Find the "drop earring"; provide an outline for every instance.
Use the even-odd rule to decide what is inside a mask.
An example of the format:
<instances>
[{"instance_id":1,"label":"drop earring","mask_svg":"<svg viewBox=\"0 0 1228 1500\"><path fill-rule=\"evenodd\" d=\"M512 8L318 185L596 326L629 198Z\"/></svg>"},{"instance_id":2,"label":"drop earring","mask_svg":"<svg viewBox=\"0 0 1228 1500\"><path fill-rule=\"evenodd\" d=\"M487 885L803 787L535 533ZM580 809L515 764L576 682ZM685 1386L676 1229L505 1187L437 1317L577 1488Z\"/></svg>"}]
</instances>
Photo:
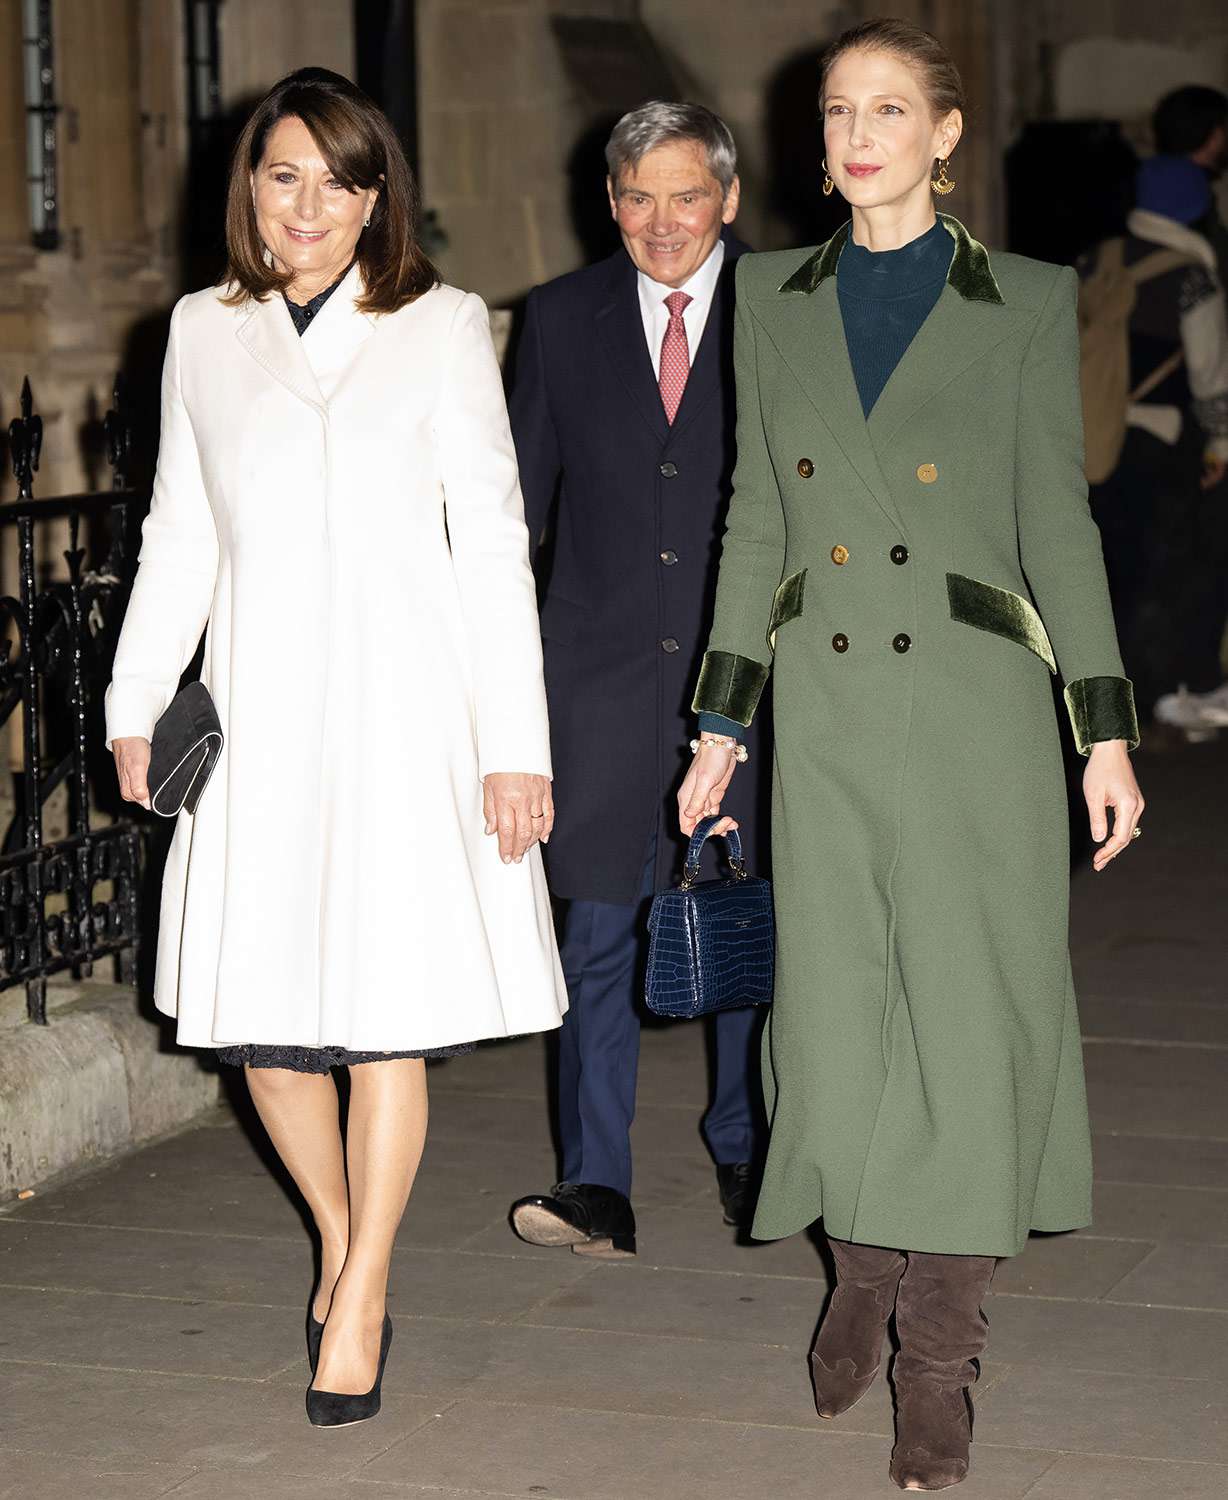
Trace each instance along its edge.
<instances>
[{"instance_id":1,"label":"drop earring","mask_svg":"<svg viewBox=\"0 0 1228 1500\"><path fill-rule=\"evenodd\" d=\"M953 191L956 185L956 180L948 176L947 170L949 158L938 159L938 175L931 180L931 187L935 194L944 196Z\"/></svg>"},{"instance_id":2,"label":"drop earring","mask_svg":"<svg viewBox=\"0 0 1228 1500\"><path fill-rule=\"evenodd\" d=\"M827 166L825 158L821 161L824 173L824 178L822 186L822 191L825 196L830 196L834 188L834 183Z\"/></svg>"}]
</instances>

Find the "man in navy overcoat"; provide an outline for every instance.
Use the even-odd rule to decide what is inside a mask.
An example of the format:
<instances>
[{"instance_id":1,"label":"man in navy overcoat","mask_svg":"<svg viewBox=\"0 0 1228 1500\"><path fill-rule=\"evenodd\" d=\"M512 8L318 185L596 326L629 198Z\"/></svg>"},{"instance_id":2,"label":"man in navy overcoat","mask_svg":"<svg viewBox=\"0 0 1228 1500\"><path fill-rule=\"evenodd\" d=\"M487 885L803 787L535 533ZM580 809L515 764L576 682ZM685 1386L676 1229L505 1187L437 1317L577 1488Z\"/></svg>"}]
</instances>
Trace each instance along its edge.
<instances>
[{"instance_id":1,"label":"man in navy overcoat","mask_svg":"<svg viewBox=\"0 0 1228 1500\"><path fill-rule=\"evenodd\" d=\"M548 526L552 541L541 615L558 819L545 856L552 892L564 903L561 951L571 1005L559 1037L558 1119L563 1179L550 1194L522 1198L512 1207L512 1225L523 1239L595 1255L635 1254L629 1131L634 1113L647 898L676 880L682 852L675 793L688 765L695 722L689 708L709 621L734 455L734 396L731 365L733 264L745 247L729 232L738 204L735 148L726 125L701 105L651 103L623 117L606 147L610 204L624 244L609 260L554 280L530 294L509 403L529 527L535 547ZM702 1132L715 1161L726 1223L746 1223L759 1114L757 1013L738 1009L715 1018L715 1078ZM766 805L767 757L759 734L746 733L750 773L737 776L721 811L737 818L754 872L763 872L767 843L757 803Z\"/></svg>"}]
</instances>

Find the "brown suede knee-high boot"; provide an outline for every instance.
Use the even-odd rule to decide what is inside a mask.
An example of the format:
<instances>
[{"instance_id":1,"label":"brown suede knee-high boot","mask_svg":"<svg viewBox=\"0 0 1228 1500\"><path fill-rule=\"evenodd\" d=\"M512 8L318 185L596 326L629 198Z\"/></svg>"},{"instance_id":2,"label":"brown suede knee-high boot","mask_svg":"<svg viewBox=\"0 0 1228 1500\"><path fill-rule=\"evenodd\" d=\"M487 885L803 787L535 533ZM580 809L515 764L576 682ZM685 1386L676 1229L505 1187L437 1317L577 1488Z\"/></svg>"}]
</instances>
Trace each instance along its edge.
<instances>
[{"instance_id":1,"label":"brown suede knee-high boot","mask_svg":"<svg viewBox=\"0 0 1228 1500\"><path fill-rule=\"evenodd\" d=\"M828 1241L836 1264L837 1284L810 1354L816 1409L820 1417L833 1418L850 1409L870 1388L878 1372L887 1325L896 1300L896 1292L906 1264L904 1255L894 1250L842 1241L829 1236Z\"/></svg>"},{"instance_id":2,"label":"brown suede knee-high boot","mask_svg":"<svg viewBox=\"0 0 1228 1500\"><path fill-rule=\"evenodd\" d=\"M901 1346L894 1373L897 1402L897 1436L889 1473L902 1490L937 1490L962 1482L968 1472L972 1409L969 1389L980 1373L977 1358L985 1346L989 1326L981 1308L996 1266L996 1258L909 1252L896 1303L896 1324Z\"/></svg>"}]
</instances>

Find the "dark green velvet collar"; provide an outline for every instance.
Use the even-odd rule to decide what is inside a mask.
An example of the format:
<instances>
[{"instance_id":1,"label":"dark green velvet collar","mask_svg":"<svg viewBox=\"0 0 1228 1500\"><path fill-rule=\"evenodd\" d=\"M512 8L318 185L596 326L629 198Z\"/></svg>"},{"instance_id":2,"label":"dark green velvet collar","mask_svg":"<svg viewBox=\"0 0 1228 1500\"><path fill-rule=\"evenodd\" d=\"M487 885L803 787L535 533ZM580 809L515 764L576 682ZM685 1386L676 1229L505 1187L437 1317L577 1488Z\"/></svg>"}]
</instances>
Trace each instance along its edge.
<instances>
[{"instance_id":1,"label":"dark green velvet collar","mask_svg":"<svg viewBox=\"0 0 1228 1500\"><path fill-rule=\"evenodd\" d=\"M1004 305L1004 299L992 270L987 249L973 238L958 219L939 213L938 218L956 242L946 282L965 300ZM778 289L784 293L813 293L823 281L835 275L840 254L851 231L851 222L844 225Z\"/></svg>"}]
</instances>

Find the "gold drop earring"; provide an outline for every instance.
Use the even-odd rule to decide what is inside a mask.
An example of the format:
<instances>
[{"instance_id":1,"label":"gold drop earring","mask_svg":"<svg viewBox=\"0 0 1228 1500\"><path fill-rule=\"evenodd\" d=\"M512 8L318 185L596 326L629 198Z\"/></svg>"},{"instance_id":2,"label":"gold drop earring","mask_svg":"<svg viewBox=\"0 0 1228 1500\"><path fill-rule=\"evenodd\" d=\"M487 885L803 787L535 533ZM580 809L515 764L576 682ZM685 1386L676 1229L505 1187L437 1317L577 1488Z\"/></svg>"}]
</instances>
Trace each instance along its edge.
<instances>
[{"instance_id":1,"label":"gold drop earring","mask_svg":"<svg viewBox=\"0 0 1228 1500\"><path fill-rule=\"evenodd\" d=\"M834 182L830 174L825 158L821 161L824 173L824 178L822 186L822 191L825 196L830 196L834 188Z\"/></svg>"},{"instance_id":2,"label":"gold drop earring","mask_svg":"<svg viewBox=\"0 0 1228 1500\"><path fill-rule=\"evenodd\" d=\"M935 194L944 196L953 191L956 185L956 180L948 176L947 170L949 158L940 158L938 162L938 175L931 179L931 187Z\"/></svg>"}]
</instances>

